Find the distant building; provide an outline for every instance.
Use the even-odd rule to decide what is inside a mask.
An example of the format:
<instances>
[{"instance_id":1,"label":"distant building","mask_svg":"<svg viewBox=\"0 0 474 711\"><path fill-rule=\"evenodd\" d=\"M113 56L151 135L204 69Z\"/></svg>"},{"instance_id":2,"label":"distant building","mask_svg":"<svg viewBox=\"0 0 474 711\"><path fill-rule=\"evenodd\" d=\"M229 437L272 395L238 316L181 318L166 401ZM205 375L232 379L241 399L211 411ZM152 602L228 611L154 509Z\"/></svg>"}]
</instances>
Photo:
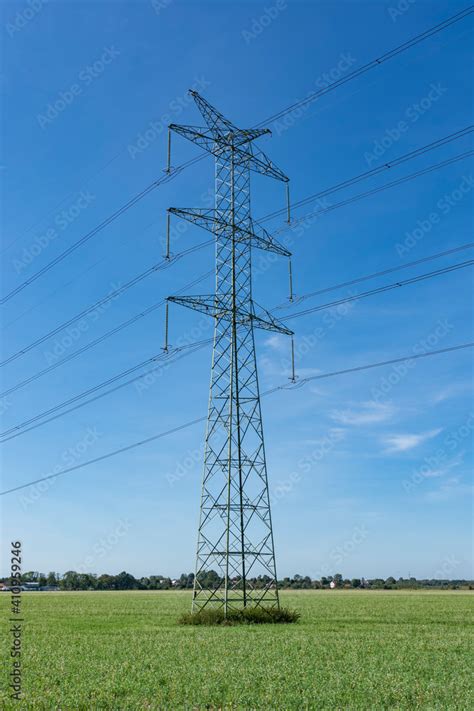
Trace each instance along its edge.
<instances>
[{"instance_id":1,"label":"distant building","mask_svg":"<svg viewBox=\"0 0 474 711\"><path fill-rule=\"evenodd\" d=\"M336 587L336 583L333 581L331 581L329 585L329 586L331 589L335 589Z\"/></svg>"}]
</instances>

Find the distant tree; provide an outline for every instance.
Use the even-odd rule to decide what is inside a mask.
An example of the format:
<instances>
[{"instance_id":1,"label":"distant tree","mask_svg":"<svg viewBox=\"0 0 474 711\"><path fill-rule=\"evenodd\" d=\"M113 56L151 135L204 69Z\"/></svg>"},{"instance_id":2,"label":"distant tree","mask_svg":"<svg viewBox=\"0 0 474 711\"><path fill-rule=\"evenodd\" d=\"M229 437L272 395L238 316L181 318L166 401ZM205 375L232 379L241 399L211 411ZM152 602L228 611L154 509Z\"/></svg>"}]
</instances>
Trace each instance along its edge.
<instances>
[{"instance_id":1,"label":"distant tree","mask_svg":"<svg viewBox=\"0 0 474 711\"><path fill-rule=\"evenodd\" d=\"M115 575L114 585L114 589L121 590L138 589L138 583L134 576L130 574L125 571L123 571L116 576Z\"/></svg>"},{"instance_id":2,"label":"distant tree","mask_svg":"<svg viewBox=\"0 0 474 711\"><path fill-rule=\"evenodd\" d=\"M46 585L51 586L56 586L58 582L55 572L49 572L46 579Z\"/></svg>"},{"instance_id":3,"label":"distant tree","mask_svg":"<svg viewBox=\"0 0 474 711\"><path fill-rule=\"evenodd\" d=\"M389 587L390 588L394 585L396 585L396 581L394 577L390 576L385 581L385 586Z\"/></svg>"},{"instance_id":4,"label":"distant tree","mask_svg":"<svg viewBox=\"0 0 474 711\"><path fill-rule=\"evenodd\" d=\"M361 580L357 578L353 578L351 582L352 589L353 588L359 588L361 585Z\"/></svg>"},{"instance_id":5,"label":"distant tree","mask_svg":"<svg viewBox=\"0 0 474 711\"><path fill-rule=\"evenodd\" d=\"M63 576L60 582L60 587L64 590L74 590L78 589L78 585L79 581L78 573L75 571L67 571Z\"/></svg>"},{"instance_id":6,"label":"distant tree","mask_svg":"<svg viewBox=\"0 0 474 711\"><path fill-rule=\"evenodd\" d=\"M199 574L199 580L201 584L204 588L214 589L218 588L221 582L221 577L213 570L205 571Z\"/></svg>"},{"instance_id":7,"label":"distant tree","mask_svg":"<svg viewBox=\"0 0 474 711\"><path fill-rule=\"evenodd\" d=\"M321 576L321 587L323 588L328 586L330 581L328 577L323 576L322 578Z\"/></svg>"},{"instance_id":8,"label":"distant tree","mask_svg":"<svg viewBox=\"0 0 474 711\"><path fill-rule=\"evenodd\" d=\"M76 587L73 589L82 590L88 590L97 588L97 576L87 573L80 573L77 575L77 579L75 583Z\"/></svg>"},{"instance_id":9,"label":"distant tree","mask_svg":"<svg viewBox=\"0 0 474 711\"><path fill-rule=\"evenodd\" d=\"M101 574L97 579L96 586L98 590L112 590L114 585L115 580L114 576L106 574Z\"/></svg>"},{"instance_id":10,"label":"distant tree","mask_svg":"<svg viewBox=\"0 0 474 711\"><path fill-rule=\"evenodd\" d=\"M343 576L339 573L338 573L334 575L333 579L336 585L336 587L341 587L343 582Z\"/></svg>"}]
</instances>

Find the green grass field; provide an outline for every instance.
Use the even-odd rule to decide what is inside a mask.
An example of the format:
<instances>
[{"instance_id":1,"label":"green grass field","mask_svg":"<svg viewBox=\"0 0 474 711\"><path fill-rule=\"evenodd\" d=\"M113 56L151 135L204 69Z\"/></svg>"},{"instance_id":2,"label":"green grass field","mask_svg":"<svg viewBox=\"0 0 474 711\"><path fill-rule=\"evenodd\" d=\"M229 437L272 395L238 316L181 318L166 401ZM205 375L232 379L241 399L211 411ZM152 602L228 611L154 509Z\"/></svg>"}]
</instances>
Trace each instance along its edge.
<instances>
[{"instance_id":1,"label":"green grass field","mask_svg":"<svg viewBox=\"0 0 474 711\"><path fill-rule=\"evenodd\" d=\"M128 709L464 709L474 708L470 687L472 644L469 623L474 598L470 592L305 591L282 594L283 604L299 609L303 617L298 624L225 627L181 627L175 622L179 614L190 606L189 592L28 593L23 595L25 626L23 638L23 702L12 701L6 688L10 662L3 663L0 702L1 709L59 709L63 710ZM3 620L9 620L9 594L0 595ZM1 647L9 653L9 638ZM4 635L9 627L2 625Z\"/></svg>"}]
</instances>

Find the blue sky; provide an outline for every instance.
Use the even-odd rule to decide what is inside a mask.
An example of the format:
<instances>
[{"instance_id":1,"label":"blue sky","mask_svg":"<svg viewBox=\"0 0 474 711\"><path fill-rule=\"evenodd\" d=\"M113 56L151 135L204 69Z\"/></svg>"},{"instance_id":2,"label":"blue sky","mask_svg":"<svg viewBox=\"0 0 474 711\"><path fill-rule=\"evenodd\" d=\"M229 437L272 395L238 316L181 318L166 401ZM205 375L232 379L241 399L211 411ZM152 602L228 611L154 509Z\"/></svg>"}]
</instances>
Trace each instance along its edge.
<instances>
[{"instance_id":1,"label":"blue sky","mask_svg":"<svg viewBox=\"0 0 474 711\"><path fill-rule=\"evenodd\" d=\"M194 86L236 124L247 128L464 8L460 2L207 3L157 2L3 3L4 76L2 265L3 294L16 287L163 173L167 122L200 124L200 115L185 92ZM279 575L343 573L348 576L470 577L473 403L471 350L423 359L405 370L389 366L319 381L262 400ZM4 538L22 540L26 569L176 574L193 569L204 427L199 423L172 436L2 499ZM472 19L467 19L317 101L287 123L270 124L274 134L260 145L290 177L292 198L298 200L467 126L472 120ZM295 292L300 295L467 243L472 236L472 158L331 212L301 229L279 235L292 243ZM213 189L213 159L206 158L158 189L2 307L5 358L162 259L167 206L200 206ZM308 376L472 341L472 275L465 269L295 320L297 371ZM2 445L2 489L13 487L134 442L206 414L211 350L207 347L173 365L147 388L130 386ZM160 309L2 401L4 430L160 352L163 340L164 309ZM212 268L213 251L207 247L142 281L70 332L63 331L2 369L2 391L76 350ZM287 381L289 342L261 331L257 343L262 391ZM468 150L469 139L460 140L327 199L328 205ZM266 255L256 254L255 299L271 308L287 296L286 261L260 262ZM472 249L306 301L305 308L472 258ZM178 306L171 311L170 341L210 337L212 324ZM253 176L253 215L257 219L285 205L282 185L261 176ZM177 253L208 238L196 227L176 236L172 249ZM177 136L173 143L173 165L197 156L198 149ZM210 293L213 280L207 279L191 293ZM275 231L284 225L280 216L264 224ZM318 205L294 210L297 218ZM7 552L3 550L2 572L7 571Z\"/></svg>"}]
</instances>

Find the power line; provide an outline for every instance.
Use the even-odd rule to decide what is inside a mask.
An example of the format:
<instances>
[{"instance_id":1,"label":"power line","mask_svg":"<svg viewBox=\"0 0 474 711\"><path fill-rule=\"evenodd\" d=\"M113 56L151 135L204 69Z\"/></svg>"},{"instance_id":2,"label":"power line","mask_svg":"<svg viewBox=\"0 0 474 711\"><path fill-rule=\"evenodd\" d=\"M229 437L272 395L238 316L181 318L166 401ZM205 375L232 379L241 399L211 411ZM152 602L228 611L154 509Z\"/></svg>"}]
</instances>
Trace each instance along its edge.
<instances>
[{"instance_id":1,"label":"power line","mask_svg":"<svg viewBox=\"0 0 474 711\"><path fill-rule=\"evenodd\" d=\"M291 204L292 209L301 207L317 199L323 198L340 190L351 186L361 181L374 176L422 155L430 151L465 137L474 131L474 126L470 125L419 148L402 155L382 165L364 172L356 176L295 202ZM286 208L276 210L260 219L259 222L267 221L279 215L286 214L288 208Z\"/></svg>"},{"instance_id":2,"label":"power line","mask_svg":"<svg viewBox=\"0 0 474 711\"><path fill-rule=\"evenodd\" d=\"M312 292L299 296L294 297L291 305L295 305L315 296L332 291L350 286L397 271L418 265L442 257L468 249L474 248L474 241L451 249L416 260L391 267L366 275ZM290 304L286 303L276 307L272 311L288 308Z\"/></svg>"},{"instance_id":3,"label":"power line","mask_svg":"<svg viewBox=\"0 0 474 711\"><path fill-rule=\"evenodd\" d=\"M148 377L189 355L191 355L212 342L212 338L198 342L194 342L184 346L172 349L167 353L163 353L150 359L115 376L108 381L99 384L90 389L89 394L97 392L101 388L150 363L163 360L163 363L143 373L115 386L104 392L94 396L83 402L79 402L68 409L58 413L58 410L83 397L89 393L83 393L71 399L56 406L50 410L51 416L41 422L37 421L48 413L41 413L28 421L31 425L20 431L10 434L0 441L1 444L15 438L64 416L140 380L144 380ZM28 423L23 423L13 428L9 432L21 428ZM171 357L176 354L176 357Z\"/></svg>"},{"instance_id":4,"label":"power line","mask_svg":"<svg viewBox=\"0 0 474 711\"><path fill-rule=\"evenodd\" d=\"M452 158L438 163L416 172L347 199L339 203L332 205L293 219L290 226L285 226L275 231L275 235L285 231L309 218L323 214L345 206L359 200L403 183L408 182L427 173L434 171L472 155L474 151L468 151ZM0 368L11 362L67 327L105 302L115 298L116 292L122 292L145 278L159 269L166 268L169 264L169 260L164 260L158 264L154 265L119 289L103 298L94 304L22 349L0 363ZM472 131L474 127L467 127L398 158L392 164L406 161L443 144L468 134L464 132ZM353 181L356 182L369 175L363 174L326 190L308 197L295 204L294 207L321 196L340 189L340 186L346 186ZM174 261L186 255L199 250L213 243L212 239L190 248L173 257ZM261 222L282 211L279 211L263 218Z\"/></svg>"},{"instance_id":5,"label":"power line","mask_svg":"<svg viewBox=\"0 0 474 711\"><path fill-rule=\"evenodd\" d=\"M257 125L257 128L267 123L273 123L287 114L307 104L312 102L321 96L365 73L371 69L376 67L419 43L424 40L440 32L453 24L463 19L474 12L474 6L472 5L464 10L448 18L440 23L418 35L369 62L340 79L330 84L319 91L310 93L305 98L274 114Z\"/></svg>"},{"instance_id":6,"label":"power line","mask_svg":"<svg viewBox=\"0 0 474 711\"><path fill-rule=\"evenodd\" d=\"M4 304L25 288L51 269L84 244L136 204L152 191L160 185L169 181L184 169L200 160L201 156L198 157L184 163L174 170L172 174L166 175L154 181L108 217L84 236L78 240L47 264L0 299L0 305Z\"/></svg>"},{"instance_id":7,"label":"power line","mask_svg":"<svg viewBox=\"0 0 474 711\"><path fill-rule=\"evenodd\" d=\"M53 329L2 361L0 363L0 368L15 360L28 352L34 348L103 305L115 299L127 290L151 275L158 271L166 269L173 263L182 257L194 252L212 243L212 239L189 248L169 259L164 259L160 262L153 265L123 285L111 292L68 320L63 322Z\"/></svg>"},{"instance_id":8,"label":"power line","mask_svg":"<svg viewBox=\"0 0 474 711\"><path fill-rule=\"evenodd\" d=\"M272 123L298 108L314 101L321 96L352 80L403 52L465 18L474 12L474 5L467 8L382 55L342 78L330 84L317 92L313 92L299 102L294 103L260 122L256 127ZM203 153L175 168L172 172L154 181L97 226L77 241L51 261L0 299L0 305L4 304L59 263L77 249L84 244L136 204L157 187L171 180L188 167L200 161L206 157L207 153Z\"/></svg>"},{"instance_id":9,"label":"power line","mask_svg":"<svg viewBox=\"0 0 474 711\"><path fill-rule=\"evenodd\" d=\"M75 409L75 407L55 417L44 419L83 398L88 396L159 359L163 359L169 355L165 353L160 356L155 356L129 368L114 376L38 414L0 433L1 443L8 441L46 423ZM443 268L402 281L382 286L372 290L347 297L291 314L286 315L285 320L297 318L340 305L349 302L412 284L474 265L474 260L467 261ZM89 400L85 404L99 399L132 382L146 377L158 369L154 368L118 387L107 391ZM199 342L195 342L176 350L185 350L196 346L201 347L212 342L212 338ZM40 420L45 420L32 427L27 427Z\"/></svg>"},{"instance_id":10,"label":"power line","mask_svg":"<svg viewBox=\"0 0 474 711\"><path fill-rule=\"evenodd\" d=\"M281 390L292 390L315 380L319 380L362 371L406 361L415 360L473 347L474 341L454 346L418 354L414 354L378 362L307 377L295 384L283 384L261 393L262 397L269 395ZM73 466L54 474L39 478L18 486L11 488L0 493L1 496L16 492L47 480L53 479L118 455L178 432L207 420L206 416L189 421L176 427L123 447L82 463Z\"/></svg>"},{"instance_id":11,"label":"power line","mask_svg":"<svg viewBox=\"0 0 474 711\"><path fill-rule=\"evenodd\" d=\"M321 305L313 307L291 314L285 315L285 320L293 319L343 304L349 302L391 290L396 289L448 273L474 265L474 260L469 260L462 263L457 264L404 280L391 284L383 286L351 296Z\"/></svg>"},{"instance_id":12,"label":"power line","mask_svg":"<svg viewBox=\"0 0 474 711\"><path fill-rule=\"evenodd\" d=\"M423 175L430 173L457 162L474 154L474 150L466 151L451 158L437 163L415 172L396 180L356 195L333 205L313 211L302 216L293 219L290 225L284 226L273 232L274 236L290 229L300 223L311 218L327 213L345 206L364 198L370 196L412 180Z\"/></svg>"},{"instance_id":13,"label":"power line","mask_svg":"<svg viewBox=\"0 0 474 711\"><path fill-rule=\"evenodd\" d=\"M165 304L166 300L162 299L130 318L124 321L95 339L51 365L45 368L1 393L0 394L0 399L7 396L24 386L32 382L85 352L104 341L111 336L129 326L135 323L142 318L148 315ZM214 270L210 270L196 279L186 285L179 290L178 294L184 293L187 289L191 288L204 280L214 273Z\"/></svg>"},{"instance_id":14,"label":"power line","mask_svg":"<svg viewBox=\"0 0 474 711\"><path fill-rule=\"evenodd\" d=\"M296 297L290 305L287 301L272 308L272 312L288 308L308 299L318 295L350 286L375 278L382 276L462 251L474 248L474 242L470 242L451 249L427 256L411 262L407 262L347 281ZM163 299L128 319L89 343L53 364L0 393L0 398L6 397L22 387L34 381L99 344L111 336L136 322L165 304L165 300ZM201 282L215 272L211 270L186 285L176 293L179 295Z\"/></svg>"}]
</instances>

